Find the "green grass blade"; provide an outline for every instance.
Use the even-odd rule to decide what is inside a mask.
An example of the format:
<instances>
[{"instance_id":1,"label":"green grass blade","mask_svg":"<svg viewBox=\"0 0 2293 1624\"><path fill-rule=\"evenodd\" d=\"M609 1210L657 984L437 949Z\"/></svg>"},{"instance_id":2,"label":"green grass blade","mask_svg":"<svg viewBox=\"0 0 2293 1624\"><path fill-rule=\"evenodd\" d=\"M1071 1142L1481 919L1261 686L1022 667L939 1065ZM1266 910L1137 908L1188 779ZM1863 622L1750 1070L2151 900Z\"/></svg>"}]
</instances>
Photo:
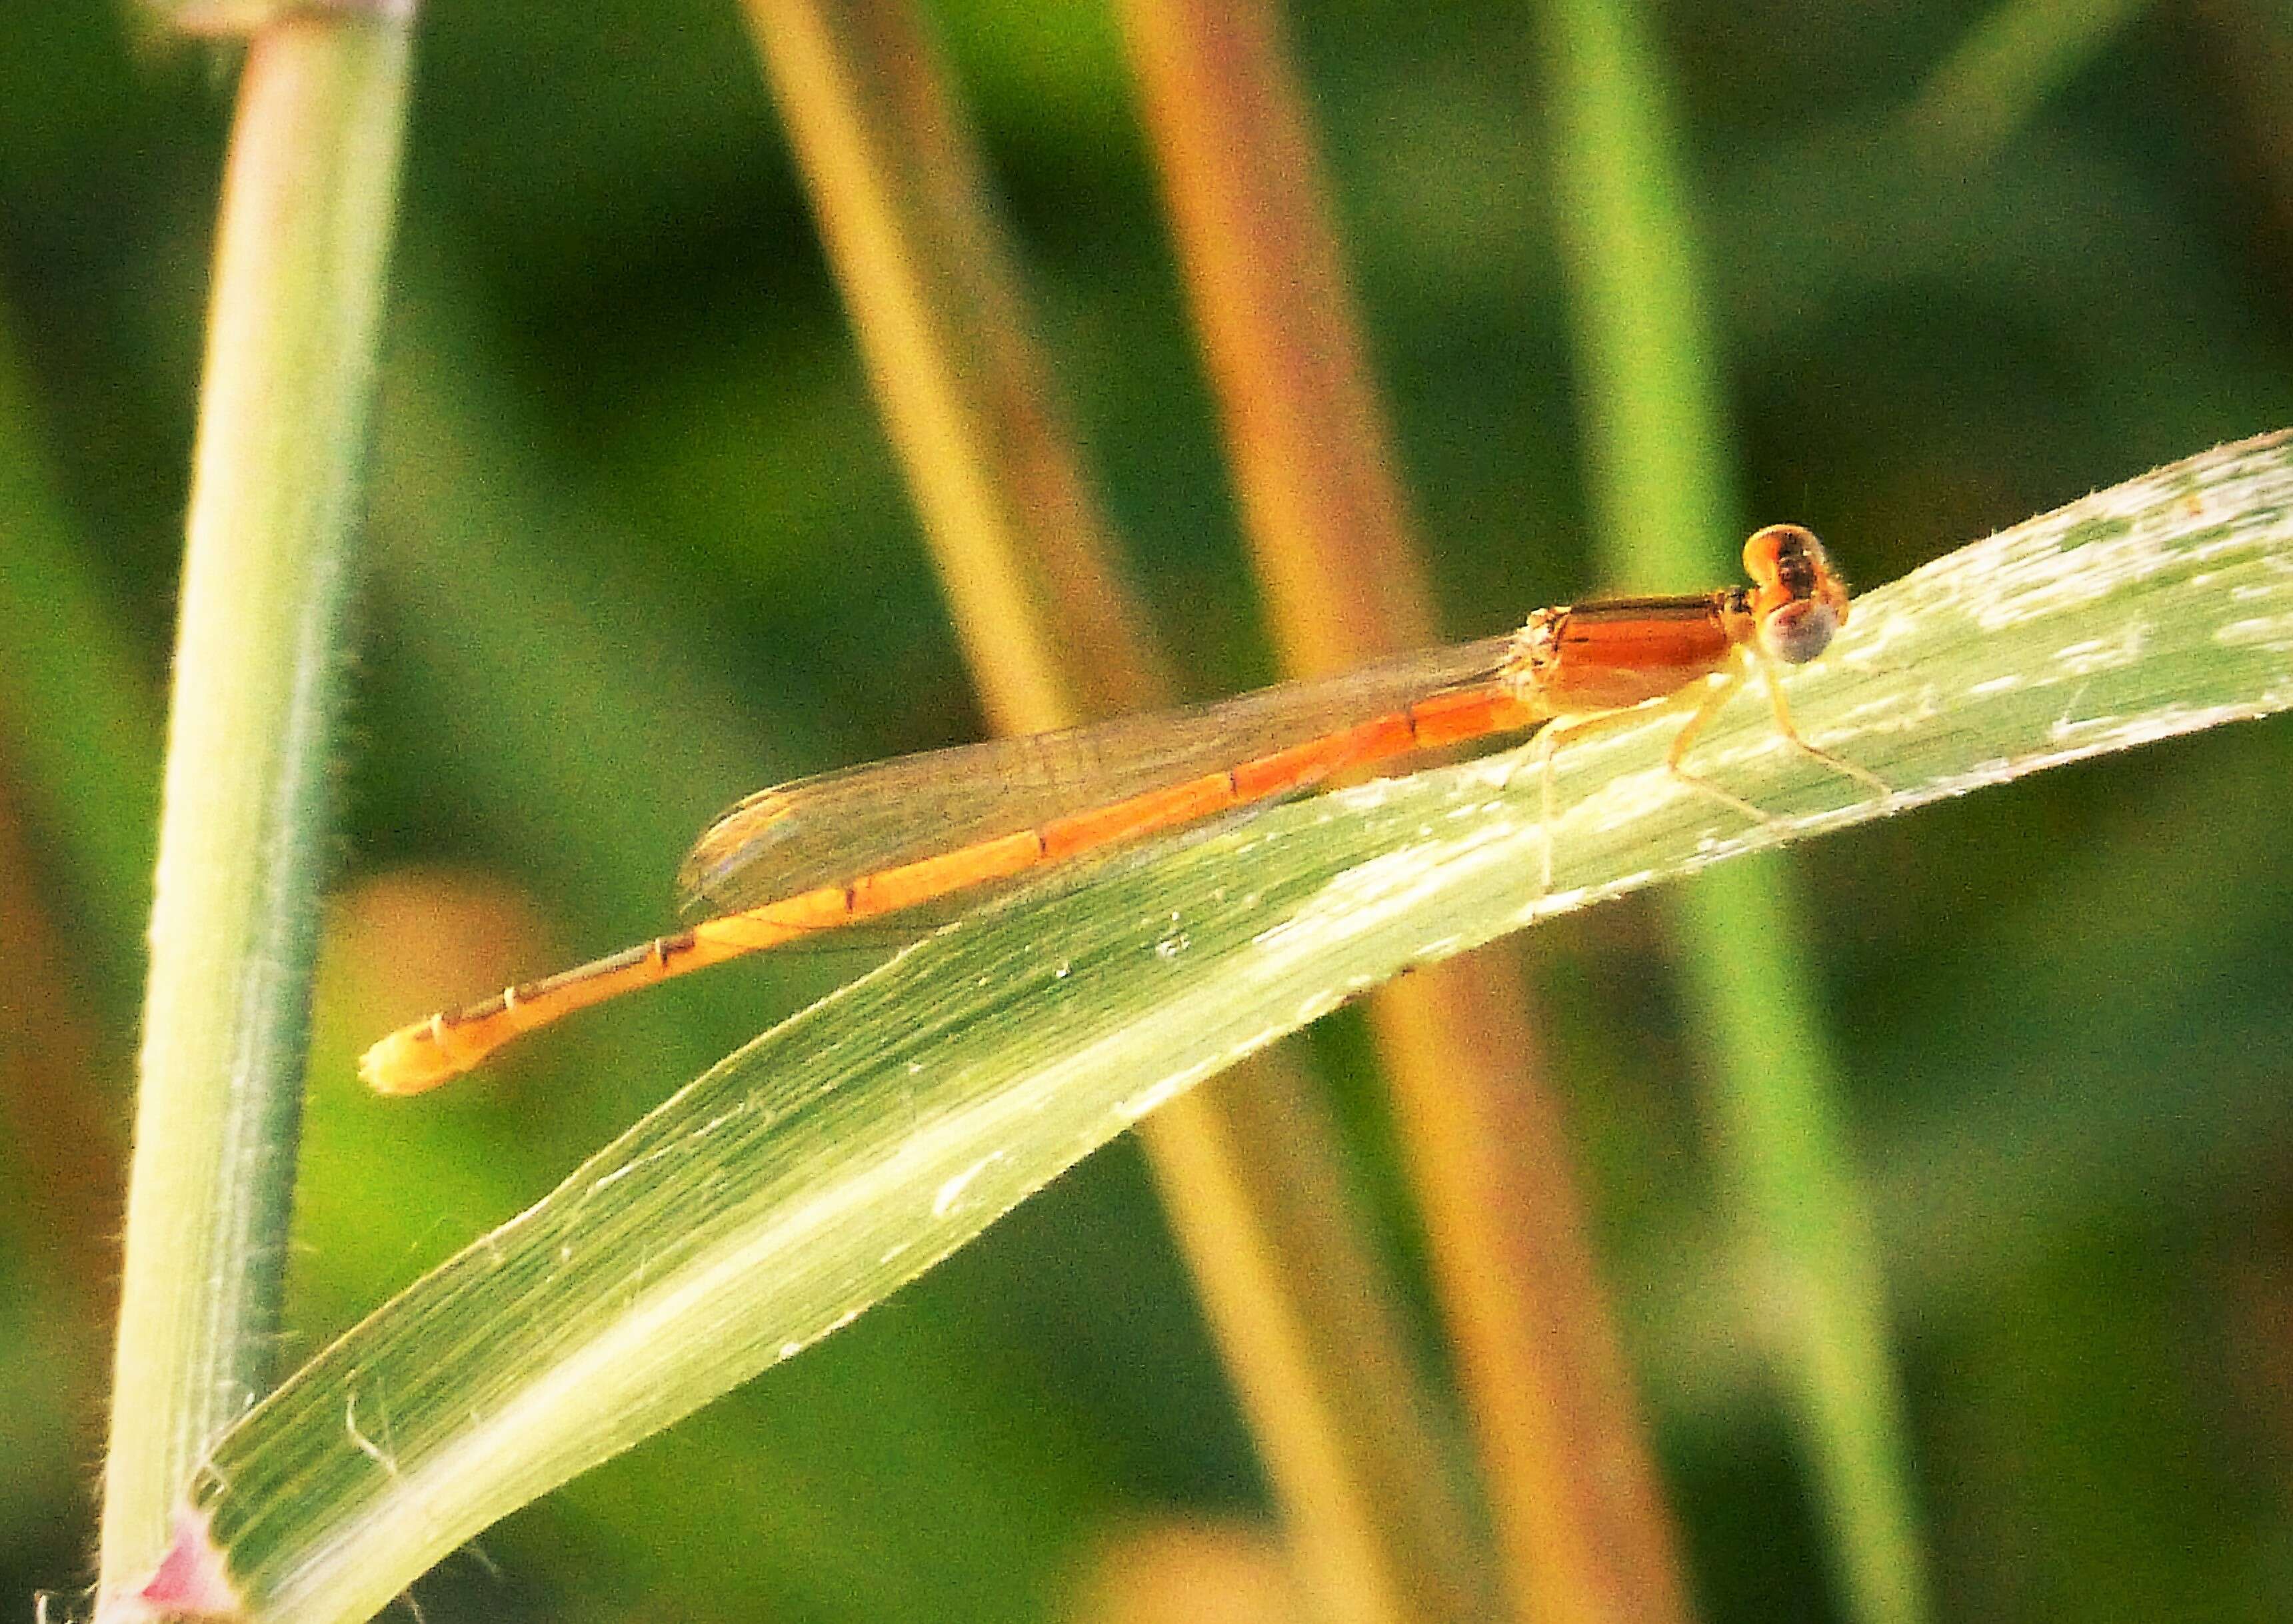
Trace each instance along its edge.
<instances>
[{"instance_id":1,"label":"green grass blade","mask_svg":"<svg viewBox=\"0 0 2293 1624\"><path fill-rule=\"evenodd\" d=\"M2146 9L2146 0L2003 0L1985 13L1932 74L1904 117L1904 130L1920 156L1939 166L1971 166L1990 161L2061 88L2103 51Z\"/></svg>"},{"instance_id":2,"label":"green grass blade","mask_svg":"<svg viewBox=\"0 0 2293 1624\"><path fill-rule=\"evenodd\" d=\"M1388 976L1548 916L1762 846L2016 778L2038 768L2293 706L2293 437L2275 435L2194 457L1971 546L1862 599L1834 653L1788 679L1803 731L1895 786L1883 801L1781 745L1756 694L1738 697L1699 746L1693 764L1774 814L1754 827L1663 772L1670 723L1620 730L1561 751L1556 893L1540 895L1539 781L1512 756L1425 773L1278 809L1244 826L1106 868L1083 885L968 919L754 1041L665 1103L529 1210L410 1288L308 1364L222 1441L194 1499L254 1617L324 1624L368 1617L429 1564L490 1522L848 1321L1169 1096Z\"/></svg>"}]
</instances>

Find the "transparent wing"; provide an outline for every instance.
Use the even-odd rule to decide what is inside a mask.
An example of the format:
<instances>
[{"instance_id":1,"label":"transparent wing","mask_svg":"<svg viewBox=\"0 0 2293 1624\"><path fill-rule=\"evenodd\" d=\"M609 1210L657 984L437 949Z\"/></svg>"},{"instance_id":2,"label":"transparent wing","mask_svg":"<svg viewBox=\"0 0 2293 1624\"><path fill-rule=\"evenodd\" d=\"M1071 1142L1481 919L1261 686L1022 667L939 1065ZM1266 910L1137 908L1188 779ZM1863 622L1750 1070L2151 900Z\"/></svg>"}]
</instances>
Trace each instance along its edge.
<instances>
[{"instance_id":1,"label":"transparent wing","mask_svg":"<svg viewBox=\"0 0 2293 1624\"><path fill-rule=\"evenodd\" d=\"M1284 684L1185 709L932 751L793 780L746 797L711 826L689 853L678 874L682 904L689 913L727 913L1040 826L1054 819L1242 764L1393 712L1446 690L1487 683L1503 667L1514 640L1503 636L1402 656L1330 678Z\"/></svg>"}]
</instances>

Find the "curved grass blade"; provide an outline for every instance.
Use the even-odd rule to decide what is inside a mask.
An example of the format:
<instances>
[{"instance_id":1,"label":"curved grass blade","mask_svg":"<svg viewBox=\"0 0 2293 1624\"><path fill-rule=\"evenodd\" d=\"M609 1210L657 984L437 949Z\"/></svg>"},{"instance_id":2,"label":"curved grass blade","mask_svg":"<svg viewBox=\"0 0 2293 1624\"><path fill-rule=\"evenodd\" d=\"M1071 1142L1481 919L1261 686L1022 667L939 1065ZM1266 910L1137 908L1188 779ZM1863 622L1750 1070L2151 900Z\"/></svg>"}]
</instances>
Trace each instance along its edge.
<instances>
[{"instance_id":1,"label":"curved grass blade","mask_svg":"<svg viewBox=\"0 0 2293 1624\"><path fill-rule=\"evenodd\" d=\"M312 1361L226 1436L192 1487L179 1557L223 1561L250 1617L327 1623L368 1617L430 1563L490 1523L851 1320L1171 1095L1384 978L1545 917L1765 845L2019 777L2039 768L2293 706L2293 436L2277 434L2193 457L1974 545L1862 599L1835 651L1787 683L1803 731L1896 787L1882 798L1782 746L1757 695L1738 697L1698 746L1690 764L1774 815L1754 826L1662 771L1673 722L1616 731L1561 751L1554 895L1542 895L1538 779L1506 756L1326 796L962 922L757 1039L663 1103L537 1205L411 1287Z\"/></svg>"}]
</instances>

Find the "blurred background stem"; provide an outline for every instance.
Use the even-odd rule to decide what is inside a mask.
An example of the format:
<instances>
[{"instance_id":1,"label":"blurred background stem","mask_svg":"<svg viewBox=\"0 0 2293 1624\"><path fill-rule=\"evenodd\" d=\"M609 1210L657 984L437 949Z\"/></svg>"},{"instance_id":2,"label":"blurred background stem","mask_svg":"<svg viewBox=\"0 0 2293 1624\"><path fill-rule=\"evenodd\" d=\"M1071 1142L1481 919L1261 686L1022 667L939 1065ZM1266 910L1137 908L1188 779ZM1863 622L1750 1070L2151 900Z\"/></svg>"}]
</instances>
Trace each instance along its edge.
<instances>
[{"instance_id":1,"label":"blurred background stem","mask_svg":"<svg viewBox=\"0 0 2293 1624\"><path fill-rule=\"evenodd\" d=\"M2147 8L2148 0L2000 0L1983 13L1944 61L1937 65L1904 113L1903 130L1925 161L1944 171L1987 164L2078 72Z\"/></svg>"},{"instance_id":2,"label":"blurred background stem","mask_svg":"<svg viewBox=\"0 0 2293 1624\"><path fill-rule=\"evenodd\" d=\"M984 182L984 166L922 19L908 0L749 0L748 12L817 210L822 236L991 723L1017 733L1172 701L1173 687L1122 578L1106 522L1029 326L1017 262ZM1361 1232L1330 1124L1305 1083L1278 1054L1262 1058L1171 1103L1140 1124L1139 1136L1281 1508L1300 1583L1318 1617L1345 1624L1473 1618L1487 1586L1438 1442L1437 1408L1411 1365L1395 1295Z\"/></svg>"},{"instance_id":3,"label":"blurred background stem","mask_svg":"<svg viewBox=\"0 0 2293 1624\"><path fill-rule=\"evenodd\" d=\"M328 772L344 655L342 624L409 62L410 19L340 8L263 24L249 41L222 197L171 703L102 1527L101 1586L108 1595L139 1585L167 1545L170 1518L207 1442L261 1394L271 1377L304 1064L319 887L328 851Z\"/></svg>"},{"instance_id":4,"label":"blurred background stem","mask_svg":"<svg viewBox=\"0 0 2293 1624\"><path fill-rule=\"evenodd\" d=\"M1661 1620L1687 1617L1687 1597L1661 1493L1591 1245L1562 1110L1547 1080L1515 947L1497 947L1381 988L1368 1006L1473 1434L1512 1616L1553 1621ZM1316 141L1274 0L1127 0L1122 10L1127 44L1244 513L1245 538L1288 675L1323 676L1438 640L1432 594L1377 400L1325 196Z\"/></svg>"},{"instance_id":5,"label":"blurred background stem","mask_svg":"<svg viewBox=\"0 0 2293 1624\"><path fill-rule=\"evenodd\" d=\"M1810 1456L1848 1613L1862 1624L1916 1624L1928 1616L1927 1584L1869 1208L1836 1102L1841 1085L1812 989L1815 970L1786 858L1730 865L1683 887L1677 908L1685 981L1714 1092L1715 1146L1741 1211L1762 1291L1773 1307L1775 1361ZM1544 9L1554 116L1557 210L1584 371L1593 512L1607 570L1617 585L1643 591L1693 591L1737 578L1730 554L1742 525L1733 475L1719 332L1705 304L1696 230L1663 72L1633 0L1548 0Z\"/></svg>"}]
</instances>

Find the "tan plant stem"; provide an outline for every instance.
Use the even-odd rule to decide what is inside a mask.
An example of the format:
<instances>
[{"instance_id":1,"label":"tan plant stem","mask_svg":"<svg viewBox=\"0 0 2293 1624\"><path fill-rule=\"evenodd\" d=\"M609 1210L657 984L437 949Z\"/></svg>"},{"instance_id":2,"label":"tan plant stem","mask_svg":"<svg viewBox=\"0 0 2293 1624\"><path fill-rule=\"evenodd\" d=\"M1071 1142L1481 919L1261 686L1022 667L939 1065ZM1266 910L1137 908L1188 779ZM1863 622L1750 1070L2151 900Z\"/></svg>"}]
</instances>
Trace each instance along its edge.
<instances>
[{"instance_id":1,"label":"tan plant stem","mask_svg":"<svg viewBox=\"0 0 2293 1624\"><path fill-rule=\"evenodd\" d=\"M989 202L978 158L925 29L906 0L749 0L748 12L813 193L825 241L990 716L1000 731L1024 731L1170 700L1172 690L1112 564L1107 529L1049 385L1049 369L1028 330L1015 259ZM1298 1159L1325 1160L1313 1189L1341 1192L1330 1130L1294 1079L1266 1075L1266 1062L1167 1104L1139 1132L1276 1489L1305 1586L1325 1617L1349 1624L1461 1616L1441 1599L1452 1592L1465 1524L1430 1437L1431 1410L1403 1355L1399 1314L1365 1243L1333 1238L1353 1222L1338 1196L1305 1202L1261 1148L1269 1135Z\"/></svg>"},{"instance_id":2,"label":"tan plant stem","mask_svg":"<svg viewBox=\"0 0 2293 1624\"><path fill-rule=\"evenodd\" d=\"M1573 1179L1564 1119L1544 1071L1516 957L1503 949L1431 969L1380 990L1369 1009L1424 1224L1515 1616L1556 1620L1659 1620L1687 1616L1678 1558ZM1430 594L1366 365L1306 113L1272 0L1125 0L1125 28L1272 623L1292 675L1320 675L1432 641Z\"/></svg>"}]
</instances>

